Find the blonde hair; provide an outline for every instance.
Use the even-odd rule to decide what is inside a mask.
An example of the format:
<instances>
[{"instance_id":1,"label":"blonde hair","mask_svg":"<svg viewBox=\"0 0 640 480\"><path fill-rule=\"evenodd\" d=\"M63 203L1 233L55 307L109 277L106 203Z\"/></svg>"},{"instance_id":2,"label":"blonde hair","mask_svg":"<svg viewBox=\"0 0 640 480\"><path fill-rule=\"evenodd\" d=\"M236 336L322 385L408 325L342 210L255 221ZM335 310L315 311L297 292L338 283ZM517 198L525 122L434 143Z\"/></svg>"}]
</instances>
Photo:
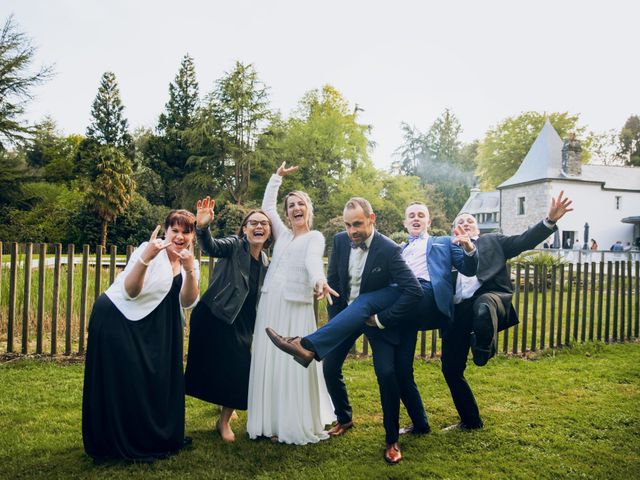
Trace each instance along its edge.
<instances>
[{"instance_id":1,"label":"blonde hair","mask_svg":"<svg viewBox=\"0 0 640 480\"><path fill-rule=\"evenodd\" d=\"M288 218L288 201L291 196L296 196L300 198L304 202L307 209L307 226L311 229L313 225L314 211L312 202L309 196L306 192L302 191L292 191L287 194L284 198L283 207L284 205L284 214L285 218Z\"/></svg>"},{"instance_id":2,"label":"blonde hair","mask_svg":"<svg viewBox=\"0 0 640 480\"><path fill-rule=\"evenodd\" d=\"M431 216L430 215L429 209L428 207L425 203L417 201L412 201L405 209L405 215L408 208L412 206L417 205L424 207L426 209L427 215Z\"/></svg>"}]
</instances>

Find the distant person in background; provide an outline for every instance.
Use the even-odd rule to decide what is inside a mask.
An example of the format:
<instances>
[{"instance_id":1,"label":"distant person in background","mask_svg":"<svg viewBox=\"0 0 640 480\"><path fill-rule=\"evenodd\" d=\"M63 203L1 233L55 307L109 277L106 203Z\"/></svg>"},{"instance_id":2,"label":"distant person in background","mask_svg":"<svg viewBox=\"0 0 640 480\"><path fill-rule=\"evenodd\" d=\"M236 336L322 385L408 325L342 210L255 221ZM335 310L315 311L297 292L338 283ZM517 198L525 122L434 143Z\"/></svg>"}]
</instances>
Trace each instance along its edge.
<instances>
[{"instance_id":1,"label":"distant person in background","mask_svg":"<svg viewBox=\"0 0 640 480\"><path fill-rule=\"evenodd\" d=\"M576 250L580 250L581 248L581 244L579 240L580 239L575 239L573 246L573 249Z\"/></svg>"},{"instance_id":2,"label":"distant person in background","mask_svg":"<svg viewBox=\"0 0 640 480\"><path fill-rule=\"evenodd\" d=\"M630 251L631 249L631 242L626 242L625 246L623 247L623 251Z\"/></svg>"},{"instance_id":3,"label":"distant person in background","mask_svg":"<svg viewBox=\"0 0 640 480\"><path fill-rule=\"evenodd\" d=\"M571 238L567 238L565 241L564 246L565 249L571 249L573 245Z\"/></svg>"},{"instance_id":4,"label":"distant person in background","mask_svg":"<svg viewBox=\"0 0 640 480\"><path fill-rule=\"evenodd\" d=\"M595 239L592 238L590 242L590 250L594 251L598 250L598 244Z\"/></svg>"},{"instance_id":5,"label":"distant person in background","mask_svg":"<svg viewBox=\"0 0 640 480\"><path fill-rule=\"evenodd\" d=\"M624 250L624 248L622 244L622 241L619 240L610 247L610 250L616 252L620 252Z\"/></svg>"}]
</instances>

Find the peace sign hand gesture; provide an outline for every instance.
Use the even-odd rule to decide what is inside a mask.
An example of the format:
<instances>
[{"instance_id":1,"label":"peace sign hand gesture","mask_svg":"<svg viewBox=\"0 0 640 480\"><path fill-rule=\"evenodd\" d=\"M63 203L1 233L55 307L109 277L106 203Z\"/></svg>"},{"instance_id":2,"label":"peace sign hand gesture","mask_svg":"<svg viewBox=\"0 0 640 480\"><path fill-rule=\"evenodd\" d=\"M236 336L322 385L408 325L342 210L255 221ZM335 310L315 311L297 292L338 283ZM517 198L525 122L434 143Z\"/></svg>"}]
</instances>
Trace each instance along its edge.
<instances>
[{"instance_id":1,"label":"peace sign hand gesture","mask_svg":"<svg viewBox=\"0 0 640 480\"><path fill-rule=\"evenodd\" d=\"M299 168L299 166L294 166L287 168L286 167L286 161L282 161L284 162L278 168L276 172L276 174L282 177L283 177L292 173L296 172Z\"/></svg>"},{"instance_id":2,"label":"peace sign hand gesture","mask_svg":"<svg viewBox=\"0 0 640 480\"><path fill-rule=\"evenodd\" d=\"M213 221L214 217L214 212L215 200L210 198L210 195L205 198L197 201L196 206L196 226L201 229L205 228Z\"/></svg>"},{"instance_id":3,"label":"peace sign hand gesture","mask_svg":"<svg viewBox=\"0 0 640 480\"><path fill-rule=\"evenodd\" d=\"M140 257L141 261L145 264L147 264L157 256L159 252L167 248L172 242L157 238L158 233L161 227L162 226L158 225L151 235L148 243Z\"/></svg>"}]
</instances>

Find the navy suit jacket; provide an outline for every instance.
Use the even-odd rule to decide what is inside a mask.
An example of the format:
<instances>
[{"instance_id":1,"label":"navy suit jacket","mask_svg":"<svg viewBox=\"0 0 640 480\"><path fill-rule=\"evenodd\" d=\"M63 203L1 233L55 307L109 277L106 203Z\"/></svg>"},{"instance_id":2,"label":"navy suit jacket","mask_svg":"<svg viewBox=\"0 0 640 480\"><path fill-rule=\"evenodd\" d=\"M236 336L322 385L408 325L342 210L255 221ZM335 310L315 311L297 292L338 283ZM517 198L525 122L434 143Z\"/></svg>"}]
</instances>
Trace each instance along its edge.
<instances>
[{"instance_id":1,"label":"navy suit jacket","mask_svg":"<svg viewBox=\"0 0 640 480\"><path fill-rule=\"evenodd\" d=\"M453 319L454 306L453 299L455 288L455 283L452 277L451 273L454 268L466 276L472 276L476 274L479 256L478 251L473 255L466 254L461 247L453 243L451 236L429 236L426 251L428 270L436 304L440 312L449 319Z\"/></svg>"},{"instance_id":2,"label":"navy suit jacket","mask_svg":"<svg viewBox=\"0 0 640 480\"><path fill-rule=\"evenodd\" d=\"M361 278L360 293L368 293L396 284L402 293L395 303L383 311L377 313L380 323L385 326L384 330L373 328L366 328L367 335L387 331L387 327L391 327L410 314L412 309L423 294L420 284L402 257L401 248L394 242L385 236L376 231L371 242ZM350 287L348 267L351 250L350 241L346 232L342 232L335 235L333 241L333 248L330 256L327 279L330 286L339 293L340 297L333 299L334 303L327 306L329 318L332 318L348 306Z\"/></svg>"}]
</instances>

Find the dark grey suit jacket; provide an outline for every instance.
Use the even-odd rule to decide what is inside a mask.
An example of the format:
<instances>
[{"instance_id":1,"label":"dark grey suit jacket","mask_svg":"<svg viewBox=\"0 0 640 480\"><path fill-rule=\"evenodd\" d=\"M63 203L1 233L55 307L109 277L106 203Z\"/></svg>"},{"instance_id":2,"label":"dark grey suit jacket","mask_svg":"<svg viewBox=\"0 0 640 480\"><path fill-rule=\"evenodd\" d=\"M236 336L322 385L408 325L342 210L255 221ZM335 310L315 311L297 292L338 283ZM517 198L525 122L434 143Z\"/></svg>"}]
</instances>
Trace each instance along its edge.
<instances>
[{"instance_id":1,"label":"dark grey suit jacket","mask_svg":"<svg viewBox=\"0 0 640 480\"><path fill-rule=\"evenodd\" d=\"M493 233L481 235L476 242L479 260L476 276L481 283L479 290L474 294L474 298L489 292L496 293L501 299L505 308L509 313L506 324L499 324L499 331L518 323L517 312L511 303L513 292L513 288L506 263L508 259L512 258L527 250L533 249L558 228L549 229L542 221L518 235L507 236Z\"/></svg>"}]
</instances>

